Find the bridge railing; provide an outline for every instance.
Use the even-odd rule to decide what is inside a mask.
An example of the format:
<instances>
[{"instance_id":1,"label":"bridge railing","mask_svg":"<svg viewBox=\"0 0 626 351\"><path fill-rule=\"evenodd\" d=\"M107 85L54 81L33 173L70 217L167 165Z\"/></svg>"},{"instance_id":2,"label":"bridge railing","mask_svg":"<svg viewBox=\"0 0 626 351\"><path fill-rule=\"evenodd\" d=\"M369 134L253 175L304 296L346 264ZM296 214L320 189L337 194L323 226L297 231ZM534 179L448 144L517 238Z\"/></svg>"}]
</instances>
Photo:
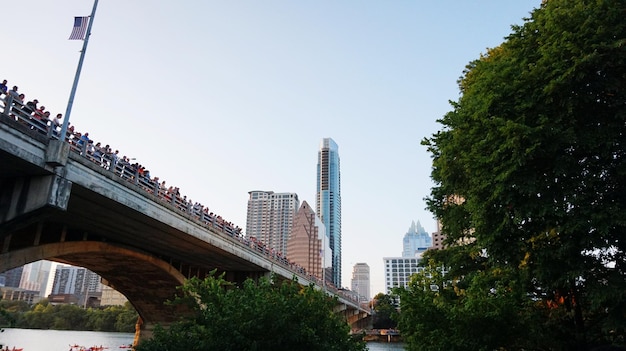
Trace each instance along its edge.
<instances>
[{"instance_id":1,"label":"bridge railing","mask_svg":"<svg viewBox=\"0 0 626 351\"><path fill-rule=\"evenodd\" d=\"M183 213L200 225L216 229L241 246L265 256L287 269L301 275L332 292L358 304L353 295L345 292L328 283L324 284L322 280L315 276L308 274L304 268L288 260L285 256L270 249L258 240L243 235L241 228L215 214L199 203L193 203L180 193L178 188L173 187L165 188L164 183L159 181L157 177L152 178L139 163L130 163L131 159L125 157L119 158L117 151L113 152L109 146L103 147L98 144L93 145L93 141L79 132L74 131L73 126L68 129L65 139L70 145L71 152L82 156L86 159L132 184L138 189L156 196L159 200L173 209ZM45 136L50 139L60 139L60 121L50 120L48 115L37 113L29 108L24 102L14 98L10 93L0 91L0 114L24 126L28 133L36 133Z\"/></svg>"}]
</instances>

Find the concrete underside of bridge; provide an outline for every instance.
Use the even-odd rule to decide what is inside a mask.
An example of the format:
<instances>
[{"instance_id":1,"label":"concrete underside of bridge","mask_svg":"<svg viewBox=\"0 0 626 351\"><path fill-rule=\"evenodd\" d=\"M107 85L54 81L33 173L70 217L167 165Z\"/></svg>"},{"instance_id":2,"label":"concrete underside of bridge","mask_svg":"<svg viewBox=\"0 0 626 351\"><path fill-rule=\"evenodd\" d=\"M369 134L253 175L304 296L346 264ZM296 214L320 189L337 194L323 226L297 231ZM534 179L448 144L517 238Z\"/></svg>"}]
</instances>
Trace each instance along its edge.
<instances>
[{"instance_id":1,"label":"concrete underside of bridge","mask_svg":"<svg viewBox=\"0 0 626 351\"><path fill-rule=\"evenodd\" d=\"M104 242L81 241L79 242L66 242L47 244L31 247L6 253L0 255L0 271L5 271L9 267L45 259L67 264L84 267L98 274L113 288L124 294L131 301L138 312L144 319L152 321L170 321L174 314L164 305L164 301L173 297L176 291L176 287L183 284L185 277L170 265L152 256Z\"/></svg>"},{"instance_id":2,"label":"concrete underside of bridge","mask_svg":"<svg viewBox=\"0 0 626 351\"><path fill-rule=\"evenodd\" d=\"M52 174L24 179L0 179L0 272L32 262L44 259L87 268L101 276L104 283L125 295L140 315L141 322L137 334L142 339L150 337L155 324L167 325L185 313L182 309L164 305L166 301L173 299L178 287L189 277L205 278L212 270L225 274L227 280L240 284L247 278L257 279L268 274L261 267L190 236L181 237L156 220L145 219L141 215L94 197L93 193L76 186L66 188L72 191L65 209L50 203L49 198L58 194L53 192L46 194L54 182Z\"/></svg>"}]
</instances>

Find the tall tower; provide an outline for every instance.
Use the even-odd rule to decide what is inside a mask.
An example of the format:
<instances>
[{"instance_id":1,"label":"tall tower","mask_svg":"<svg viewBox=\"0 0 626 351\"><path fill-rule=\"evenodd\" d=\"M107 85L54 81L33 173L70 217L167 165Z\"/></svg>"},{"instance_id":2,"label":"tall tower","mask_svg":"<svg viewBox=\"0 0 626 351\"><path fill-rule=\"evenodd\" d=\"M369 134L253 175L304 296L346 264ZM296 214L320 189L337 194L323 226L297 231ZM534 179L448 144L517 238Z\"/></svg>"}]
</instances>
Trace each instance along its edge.
<instances>
[{"instance_id":1,"label":"tall tower","mask_svg":"<svg viewBox=\"0 0 626 351\"><path fill-rule=\"evenodd\" d=\"M41 260L24 265L19 287L26 290L34 291L38 291L40 297L44 298L45 296L52 263L51 261Z\"/></svg>"},{"instance_id":2,"label":"tall tower","mask_svg":"<svg viewBox=\"0 0 626 351\"><path fill-rule=\"evenodd\" d=\"M303 201L294 219L293 226L287 245L287 258L291 261L305 268L308 273L320 279L324 279L324 268L330 267L332 259L329 244L326 238L324 225L306 201Z\"/></svg>"},{"instance_id":3,"label":"tall tower","mask_svg":"<svg viewBox=\"0 0 626 351\"><path fill-rule=\"evenodd\" d=\"M342 288L341 269L341 204L340 179L340 162L337 144L330 138L324 138L321 142L318 154L317 173L316 212L326 227L326 234L329 241L332 254L332 282L337 288Z\"/></svg>"},{"instance_id":4,"label":"tall tower","mask_svg":"<svg viewBox=\"0 0 626 351\"><path fill-rule=\"evenodd\" d=\"M370 269L367 263L356 263L353 267L351 286L351 290L357 293L359 297L359 302L365 302L370 300Z\"/></svg>"},{"instance_id":5,"label":"tall tower","mask_svg":"<svg viewBox=\"0 0 626 351\"><path fill-rule=\"evenodd\" d=\"M417 224L413 221L409 229L405 235L403 239L403 250L402 257L421 257L422 254L431 247L433 243L432 239L418 221Z\"/></svg>"},{"instance_id":6,"label":"tall tower","mask_svg":"<svg viewBox=\"0 0 626 351\"><path fill-rule=\"evenodd\" d=\"M287 250L287 241L292 228L294 215L298 210L300 204L297 193L275 193L272 191L257 191L249 191L249 198L247 208L246 236L253 237L260 241L269 248L281 253L285 254Z\"/></svg>"}]
</instances>

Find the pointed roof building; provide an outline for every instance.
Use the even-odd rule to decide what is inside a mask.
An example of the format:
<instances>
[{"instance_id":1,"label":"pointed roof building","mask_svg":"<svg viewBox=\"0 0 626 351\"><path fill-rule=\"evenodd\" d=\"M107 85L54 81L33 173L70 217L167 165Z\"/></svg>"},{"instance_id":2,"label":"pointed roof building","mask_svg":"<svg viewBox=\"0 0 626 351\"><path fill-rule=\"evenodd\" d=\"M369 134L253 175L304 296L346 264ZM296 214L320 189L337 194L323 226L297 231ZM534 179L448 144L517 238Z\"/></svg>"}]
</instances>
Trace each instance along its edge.
<instances>
[{"instance_id":1,"label":"pointed roof building","mask_svg":"<svg viewBox=\"0 0 626 351\"><path fill-rule=\"evenodd\" d=\"M325 238L325 226L317 216L313 210L306 201L303 201L299 209L294 217L292 229L287 244L287 258L291 261L303 267L308 273L321 279L324 279L323 267L327 266L331 266L332 262L331 250L329 244Z\"/></svg>"}]
</instances>

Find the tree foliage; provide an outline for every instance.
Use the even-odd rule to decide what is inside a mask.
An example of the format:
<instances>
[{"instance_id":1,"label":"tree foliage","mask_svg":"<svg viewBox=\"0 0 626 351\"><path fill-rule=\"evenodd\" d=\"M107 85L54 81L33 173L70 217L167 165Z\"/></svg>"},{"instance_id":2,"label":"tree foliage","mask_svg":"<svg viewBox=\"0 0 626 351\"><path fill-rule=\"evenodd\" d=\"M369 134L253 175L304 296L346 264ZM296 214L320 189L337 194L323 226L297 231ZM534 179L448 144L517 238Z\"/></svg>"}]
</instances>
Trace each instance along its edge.
<instances>
[{"instance_id":1,"label":"tree foliage","mask_svg":"<svg viewBox=\"0 0 626 351\"><path fill-rule=\"evenodd\" d=\"M395 329L397 326L397 322L393 319L397 311L396 299L393 295L380 293L374 297L373 302L373 329Z\"/></svg>"},{"instance_id":2,"label":"tree foliage","mask_svg":"<svg viewBox=\"0 0 626 351\"><path fill-rule=\"evenodd\" d=\"M94 308L84 309L76 305L66 304L52 305L47 300L43 300L33 306L29 306L23 302L11 301L2 301L0 307L6 311L7 315L13 322L12 326L20 328L41 329L106 331L117 332L134 332L138 314L128 302L125 306L104 306L100 308Z\"/></svg>"},{"instance_id":3,"label":"tree foliage","mask_svg":"<svg viewBox=\"0 0 626 351\"><path fill-rule=\"evenodd\" d=\"M429 256L434 267L444 263L449 269L448 275L439 282L441 291L429 291L415 281L402 298L402 313L427 314L453 332L446 339L472 340L480 330L489 331L491 340L482 341L491 348L516 349L584 350L595 344L626 344L626 318L626 159L626 3L622 0L547 0L520 26L514 26L504 43L469 64L459 82L461 97L440 121L444 128L423 142L433 155L432 178L435 182L427 206L440 219L449 249ZM411 316L405 316L402 333L416 338L435 339L441 330L408 323ZM497 325L497 330L488 329L489 323Z\"/></svg>"},{"instance_id":4,"label":"tree foliage","mask_svg":"<svg viewBox=\"0 0 626 351\"><path fill-rule=\"evenodd\" d=\"M202 280L197 278L188 279L181 288L181 294L172 302L190 307L193 313L174 323L167 328L155 328L154 337L139 344L137 351L165 350L174 351L235 350L240 351L253 350L365 350L364 342L350 337L350 327L343 318L332 311L338 302L313 286L302 287L295 281L286 281L279 285L262 278L257 284L248 278L241 287L233 286L221 276L212 275Z\"/></svg>"}]
</instances>

